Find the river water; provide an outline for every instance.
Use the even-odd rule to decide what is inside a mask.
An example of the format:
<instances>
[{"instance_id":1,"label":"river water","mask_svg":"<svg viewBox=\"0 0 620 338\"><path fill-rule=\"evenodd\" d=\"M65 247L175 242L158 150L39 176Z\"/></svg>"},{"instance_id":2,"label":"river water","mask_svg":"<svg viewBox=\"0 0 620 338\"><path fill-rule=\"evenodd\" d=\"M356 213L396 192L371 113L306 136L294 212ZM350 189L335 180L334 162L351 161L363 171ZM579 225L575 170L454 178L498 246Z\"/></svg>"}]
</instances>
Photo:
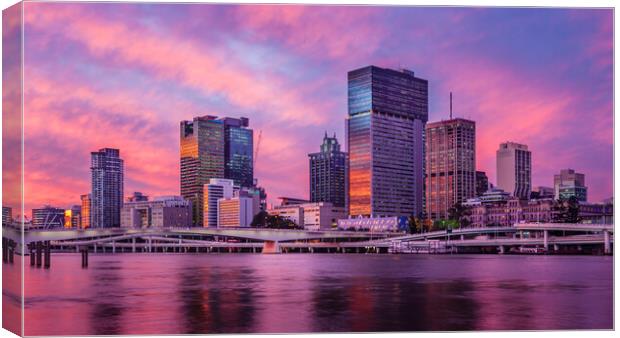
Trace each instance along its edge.
<instances>
[{"instance_id":1,"label":"river water","mask_svg":"<svg viewBox=\"0 0 620 338\"><path fill-rule=\"evenodd\" d=\"M252 254L112 254L90 255L89 267L82 270L80 254L53 254L50 270L25 267L25 335L242 333L419 331L605 329L613 327L613 257L587 256L433 255L293 254L270 255ZM3 309L15 311L19 306L10 286L5 285ZM14 266L3 263L3 273L10 273Z\"/></svg>"}]
</instances>

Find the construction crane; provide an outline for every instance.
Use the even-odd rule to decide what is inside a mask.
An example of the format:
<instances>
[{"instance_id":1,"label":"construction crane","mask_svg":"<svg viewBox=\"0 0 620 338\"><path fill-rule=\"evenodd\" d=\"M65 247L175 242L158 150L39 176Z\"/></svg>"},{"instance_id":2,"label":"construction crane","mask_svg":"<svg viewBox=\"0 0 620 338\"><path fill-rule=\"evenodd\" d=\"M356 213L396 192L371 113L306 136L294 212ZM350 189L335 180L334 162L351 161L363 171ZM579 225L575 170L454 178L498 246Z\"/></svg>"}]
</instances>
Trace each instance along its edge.
<instances>
[{"instance_id":1,"label":"construction crane","mask_svg":"<svg viewBox=\"0 0 620 338\"><path fill-rule=\"evenodd\" d=\"M259 133L255 150L254 149L253 162L253 167L255 170L256 166L256 162L258 157L260 145L262 137L262 130L259 130Z\"/></svg>"}]
</instances>

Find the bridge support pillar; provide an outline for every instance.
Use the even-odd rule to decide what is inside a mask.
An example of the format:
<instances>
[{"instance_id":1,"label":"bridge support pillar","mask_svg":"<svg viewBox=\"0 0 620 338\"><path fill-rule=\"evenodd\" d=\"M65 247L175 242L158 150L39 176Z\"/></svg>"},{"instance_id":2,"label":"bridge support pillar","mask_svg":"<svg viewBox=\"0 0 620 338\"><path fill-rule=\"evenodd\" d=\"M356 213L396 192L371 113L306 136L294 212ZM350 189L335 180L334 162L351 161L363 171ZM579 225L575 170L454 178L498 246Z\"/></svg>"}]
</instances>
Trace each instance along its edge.
<instances>
[{"instance_id":1,"label":"bridge support pillar","mask_svg":"<svg viewBox=\"0 0 620 338\"><path fill-rule=\"evenodd\" d=\"M84 268L88 267L88 247L82 247L78 249L81 253L81 259L82 259L81 263L81 267Z\"/></svg>"},{"instance_id":2,"label":"bridge support pillar","mask_svg":"<svg viewBox=\"0 0 620 338\"><path fill-rule=\"evenodd\" d=\"M148 249L147 249L149 253L152 252L152 239L150 236L148 239Z\"/></svg>"},{"instance_id":3,"label":"bridge support pillar","mask_svg":"<svg viewBox=\"0 0 620 338\"><path fill-rule=\"evenodd\" d=\"M134 236L132 239L132 253L135 253L136 251L136 240Z\"/></svg>"},{"instance_id":4,"label":"bridge support pillar","mask_svg":"<svg viewBox=\"0 0 620 338\"><path fill-rule=\"evenodd\" d=\"M42 263L42 255L43 251L42 242L38 241L37 243L36 241L36 267L39 268L41 267Z\"/></svg>"},{"instance_id":5,"label":"bridge support pillar","mask_svg":"<svg viewBox=\"0 0 620 338\"><path fill-rule=\"evenodd\" d=\"M95 242L93 245L93 251L96 255L97 251L97 245Z\"/></svg>"},{"instance_id":6,"label":"bridge support pillar","mask_svg":"<svg viewBox=\"0 0 620 338\"><path fill-rule=\"evenodd\" d=\"M262 253L265 254L277 254L282 252L281 248L278 242L276 241L265 241L263 245L263 248Z\"/></svg>"},{"instance_id":7,"label":"bridge support pillar","mask_svg":"<svg viewBox=\"0 0 620 338\"><path fill-rule=\"evenodd\" d=\"M499 254L503 254L505 253L505 249L504 246L499 246L498 248Z\"/></svg>"},{"instance_id":8,"label":"bridge support pillar","mask_svg":"<svg viewBox=\"0 0 620 338\"><path fill-rule=\"evenodd\" d=\"M116 253L115 241L112 241L112 253Z\"/></svg>"},{"instance_id":9,"label":"bridge support pillar","mask_svg":"<svg viewBox=\"0 0 620 338\"><path fill-rule=\"evenodd\" d=\"M30 257L30 266L35 266L35 250L34 243L29 243L28 245Z\"/></svg>"},{"instance_id":10,"label":"bridge support pillar","mask_svg":"<svg viewBox=\"0 0 620 338\"><path fill-rule=\"evenodd\" d=\"M50 241L45 241L44 258L44 268L50 268L51 264L51 246Z\"/></svg>"},{"instance_id":11,"label":"bridge support pillar","mask_svg":"<svg viewBox=\"0 0 620 338\"><path fill-rule=\"evenodd\" d=\"M610 239L610 235L608 230L605 230L603 231L604 235L604 253L606 254L610 254L611 252L611 246Z\"/></svg>"},{"instance_id":12,"label":"bridge support pillar","mask_svg":"<svg viewBox=\"0 0 620 338\"><path fill-rule=\"evenodd\" d=\"M464 236L462 233L460 236L460 240L463 241L464 240Z\"/></svg>"},{"instance_id":13,"label":"bridge support pillar","mask_svg":"<svg viewBox=\"0 0 620 338\"><path fill-rule=\"evenodd\" d=\"M8 242L7 238L2 237L2 261L5 263L9 262L8 261Z\"/></svg>"},{"instance_id":14,"label":"bridge support pillar","mask_svg":"<svg viewBox=\"0 0 620 338\"><path fill-rule=\"evenodd\" d=\"M559 251L559 245L558 244L554 244L553 249L554 247L554 251Z\"/></svg>"},{"instance_id":15,"label":"bridge support pillar","mask_svg":"<svg viewBox=\"0 0 620 338\"><path fill-rule=\"evenodd\" d=\"M543 243L544 249L546 252L548 249L548 230L544 230L543 234L543 238L544 244Z\"/></svg>"}]
</instances>

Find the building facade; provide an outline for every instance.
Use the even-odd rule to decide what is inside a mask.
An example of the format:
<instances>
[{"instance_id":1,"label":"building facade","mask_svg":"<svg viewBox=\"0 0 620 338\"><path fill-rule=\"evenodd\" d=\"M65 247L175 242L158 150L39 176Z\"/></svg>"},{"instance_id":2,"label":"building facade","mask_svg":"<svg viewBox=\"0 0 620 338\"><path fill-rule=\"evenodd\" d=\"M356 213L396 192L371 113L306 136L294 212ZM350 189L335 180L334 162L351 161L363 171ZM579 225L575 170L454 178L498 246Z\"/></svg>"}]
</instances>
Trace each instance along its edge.
<instances>
[{"instance_id":1,"label":"building facade","mask_svg":"<svg viewBox=\"0 0 620 338\"><path fill-rule=\"evenodd\" d=\"M236 227L250 227L250 226L255 214L255 208L254 200L249 197L236 196L231 198L221 198L218 200L217 225L218 228Z\"/></svg>"},{"instance_id":2,"label":"building facade","mask_svg":"<svg viewBox=\"0 0 620 338\"><path fill-rule=\"evenodd\" d=\"M124 164L120 156L118 149L104 148L96 152L91 152L91 188L90 227L120 227L120 213L123 203L124 175Z\"/></svg>"},{"instance_id":3,"label":"building facade","mask_svg":"<svg viewBox=\"0 0 620 338\"><path fill-rule=\"evenodd\" d=\"M32 226L35 228L60 228L64 227L64 222L65 210L61 208L54 207L47 205L42 208L32 209Z\"/></svg>"},{"instance_id":4,"label":"building facade","mask_svg":"<svg viewBox=\"0 0 620 338\"><path fill-rule=\"evenodd\" d=\"M384 232L393 232L406 231L409 229L407 217L403 216L399 217L374 217L370 218L360 217L344 219L338 220L338 229L345 231L361 231Z\"/></svg>"},{"instance_id":5,"label":"building facade","mask_svg":"<svg viewBox=\"0 0 620 338\"><path fill-rule=\"evenodd\" d=\"M253 131L248 128L250 121L246 118L219 118L215 116L196 117L191 121L182 121L180 125L180 181L181 195L193 204L193 223L201 227L204 223L204 185L209 183L211 178L224 178L233 180L235 185L243 187L254 187L253 166Z\"/></svg>"},{"instance_id":6,"label":"building facade","mask_svg":"<svg viewBox=\"0 0 620 338\"><path fill-rule=\"evenodd\" d=\"M447 219L449 211L455 204L462 203L476 195L475 144L475 121L458 118L426 124L426 211L429 218L434 220Z\"/></svg>"},{"instance_id":7,"label":"building facade","mask_svg":"<svg viewBox=\"0 0 620 338\"><path fill-rule=\"evenodd\" d=\"M150 201L148 197L140 194L140 198L128 198L122 209L121 216L121 223L122 227L135 228L152 228L175 227L190 227L192 224L191 211L191 203L179 196L166 196L156 197Z\"/></svg>"},{"instance_id":8,"label":"building facade","mask_svg":"<svg viewBox=\"0 0 620 338\"><path fill-rule=\"evenodd\" d=\"M243 117L238 119L226 117L222 119L224 123L225 149L225 173L224 178L233 179L235 186L246 187L252 187L254 182L253 169L253 130L248 128L249 124L249 120Z\"/></svg>"},{"instance_id":9,"label":"building facade","mask_svg":"<svg viewBox=\"0 0 620 338\"><path fill-rule=\"evenodd\" d=\"M341 151L336 136L329 137L326 132L319 152L309 154L309 166L310 180L309 184L310 192L310 201L315 202L328 202L338 207L345 207L345 188L346 166L347 158L346 153Z\"/></svg>"},{"instance_id":10,"label":"building facade","mask_svg":"<svg viewBox=\"0 0 620 338\"><path fill-rule=\"evenodd\" d=\"M489 183L488 178L485 172L481 171L476 171L476 196L480 196L486 192L490 187Z\"/></svg>"},{"instance_id":11,"label":"building facade","mask_svg":"<svg viewBox=\"0 0 620 338\"><path fill-rule=\"evenodd\" d=\"M8 225L12 224L13 220L12 209L11 207L7 207L3 206L2 209L2 225Z\"/></svg>"},{"instance_id":12,"label":"building facade","mask_svg":"<svg viewBox=\"0 0 620 338\"><path fill-rule=\"evenodd\" d=\"M218 227L218 200L222 198L232 198L234 190L234 181L229 179L214 178L210 179L209 183L204 185L203 191L204 201L203 209L204 213L203 218L204 220L203 227Z\"/></svg>"},{"instance_id":13,"label":"building facade","mask_svg":"<svg viewBox=\"0 0 620 338\"><path fill-rule=\"evenodd\" d=\"M532 170L531 157L531 153L528 149L527 145L520 144L512 142L501 143L496 153L497 175L497 187L509 193L513 196L523 199L529 199L531 191L531 174Z\"/></svg>"},{"instance_id":14,"label":"building facade","mask_svg":"<svg viewBox=\"0 0 620 338\"><path fill-rule=\"evenodd\" d=\"M210 178L223 178L225 174L225 155L224 126L223 122L214 116L195 117L192 121L182 121L180 125L180 188L181 196L190 201L193 207L192 214L193 224L198 226L203 225L204 203L203 197L204 185L209 183Z\"/></svg>"},{"instance_id":15,"label":"building facade","mask_svg":"<svg viewBox=\"0 0 620 338\"><path fill-rule=\"evenodd\" d=\"M280 205L268 210L268 213L272 215L277 215L290 220L294 222L298 225L303 226L305 230L328 230L336 227L339 219L343 219L348 216L344 207L338 207L328 202L312 202L310 203L296 204Z\"/></svg>"},{"instance_id":16,"label":"building facade","mask_svg":"<svg viewBox=\"0 0 620 338\"><path fill-rule=\"evenodd\" d=\"M553 199L554 197L554 188L542 186L535 186L537 187L533 187L530 195L530 199L549 199L549 198Z\"/></svg>"},{"instance_id":17,"label":"building facade","mask_svg":"<svg viewBox=\"0 0 620 338\"><path fill-rule=\"evenodd\" d=\"M415 76L409 69L400 71L370 66L348 72L348 115L346 124L347 151L349 158L347 181L347 207L350 215L402 216L417 215L424 211L424 138L425 124L428 118L428 81Z\"/></svg>"},{"instance_id":18,"label":"building facade","mask_svg":"<svg viewBox=\"0 0 620 338\"><path fill-rule=\"evenodd\" d=\"M573 169L562 169L559 174L554 175L554 199L568 199L571 197L575 197L578 201L585 202L587 201L587 188L585 185L585 175L574 171Z\"/></svg>"},{"instance_id":19,"label":"building facade","mask_svg":"<svg viewBox=\"0 0 620 338\"><path fill-rule=\"evenodd\" d=\"M90 221L91 199L91 194L85 194L80 196L81 202L81 215L80 228L89 228L90 226Z\"/></svg>"},{"instance_id":20,"label":"building facade","mask_svg":"<svg viewBox=\"0 0 620 338\"><path fill-rule=\"evenodd\" d=\"M65 228L81 228L81 206L79 205L75 205L70 208L71 209L66 209L64 215L64 224Z\"/></svg>"}]
</instances>

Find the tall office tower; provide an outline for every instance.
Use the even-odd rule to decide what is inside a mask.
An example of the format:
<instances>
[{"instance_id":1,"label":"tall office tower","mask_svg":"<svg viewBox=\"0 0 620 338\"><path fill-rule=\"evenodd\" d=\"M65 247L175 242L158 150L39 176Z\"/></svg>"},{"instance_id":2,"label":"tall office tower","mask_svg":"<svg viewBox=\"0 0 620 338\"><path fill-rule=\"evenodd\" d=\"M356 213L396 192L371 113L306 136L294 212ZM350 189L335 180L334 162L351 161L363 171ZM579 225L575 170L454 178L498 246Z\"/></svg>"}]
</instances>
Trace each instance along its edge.
<instances>
[{"instance_id":1,"label":"tall office tower","mask_svg":"<svg viewBox=\"0 0 620 338\"><path fill-rule=\"evenodd\" d=\"M430 123L426 125L426 210L428 217L434 220L447 219L449 210L457 203L462 203L476 195L475 146L475 122L460 118L456 118L448 120Z\"/></svg>"},{"instance_id":2,"label":"tall office tower","mask_svg":"<svg viewBox=\"0 0 620 338\"><path fill-rule=\"evenodd\" d=\"M574 196L579 201L587 202L587 188L585 185L585 174L577 173L572 169L562 169L559 174L554 175L554 199L567 199Z\"/></svg>"},{"instance_id":3,"label":"tall office tower","mask_svg":"<svg viewBox=\"0 0 620 338\"><path fill-rule=\"evenodd\" d=\"M204 185L209 183L210 178L223 178L225 173L225 159L224 122L213 116L194 117L193 121L181 121L180 126L180 195L192 203L192 219L195 226L203 226L203 193Z\"/></svg>"},{"instance_id":4,"label":"tall office tower","mask_svg":"<svg viewBox=\"0 0 620 338\"><path fill-rule=\"evenodd\" d=\"M96 152L91 152L91 184L92 190L91 192L90 227L120 227L120 214L123 203L124 173L124 162L119 156L119 149L103 148Z\"/></svg>"},{"instance_id":5,"label":"tall office tower","mask_svg":"<svg viewBox=\"0 0 620 338\"><path fill-rule=\"evenodd\" d=\"M485 172L481 171L476 171L476 196L482 196L488 189L489 191L489 183L488 178Z\"/></svg>"},{"instance_id":6,"label":"tall office tower","mask_svg":"<svg viewBox=\"0 0 620 338\"><path fill-rule=\"evenodd\" d=\"M222 198L232 198L234 189L233 185L234 181L229 179L214 178L209 180L209 183L204 185L203 188L204 204L202 208L204 213L203 218L204 220L203 227L218 227L218 200Z\"/></svg>"},{"instance_id":7,"label":"tall office tower","mask_svg":"<svg viewBox=\"0 0 620 338\"><path fill-rule=\"evenodd\" d=\"M223 178L232 179L235 185L243 187L252 187L254 179L253 172L253 130L248 128L249 124L249 120L243 117L239 119L226 117L222 119L224 124L225 148L224 154L225 158L225 174Z\"/></svg>"},{"instance_id":8,"label":"tall office tower","mask_svg":"<svg viewBox=\"0 0 620 338\"><path fill-rule=\"evenodd\" d=\"M81 200L81 222L80 227L83 228L89 228L90 226L90 221L91 199L91 194L85 194L80 196Z\"/></svg>"},{"instance_id":9,"label":"tall office tower","mask_svg":"<svg viewBox=\"0 0 620 338\"><path fill-rule=\"evenodd\" d=\"M497 187L512 195L521 199L528 199L531 191L531 173L532 169L531 162L531 153L528 149L527 145L520 144L512 142L501 143L496 153L497 175Z\"/></svg>"},{"instance_id":10,"label":"tall office tower","mask_svg":"<svg viewBox=\"0 0 620 338\"><path fill-rule=\"evenodd\" d=\"M326 132L322 144L320 147L320 152L309 154L310 178L310 202L330 202L333 206L340 207L345 207L345 177L347 156L345 152L340 151L340 146L335 135L329 138Z\"/></svg>"},{"instance_id":11,"label":"tall office tower","mask_svg":"<svg viewBox=\"0 0 620 338\"><path fill-rule=\"evenodd\" d=\"M406 70L399 71L370 66L348 72L348 114L346 125L347 150L349 158L347 181L347 206L350 215L399 216L420 215L424 209L424 139L425 125L428 118L428 81L414 76L413 72Z\"/></svg>"}]
</instances>

